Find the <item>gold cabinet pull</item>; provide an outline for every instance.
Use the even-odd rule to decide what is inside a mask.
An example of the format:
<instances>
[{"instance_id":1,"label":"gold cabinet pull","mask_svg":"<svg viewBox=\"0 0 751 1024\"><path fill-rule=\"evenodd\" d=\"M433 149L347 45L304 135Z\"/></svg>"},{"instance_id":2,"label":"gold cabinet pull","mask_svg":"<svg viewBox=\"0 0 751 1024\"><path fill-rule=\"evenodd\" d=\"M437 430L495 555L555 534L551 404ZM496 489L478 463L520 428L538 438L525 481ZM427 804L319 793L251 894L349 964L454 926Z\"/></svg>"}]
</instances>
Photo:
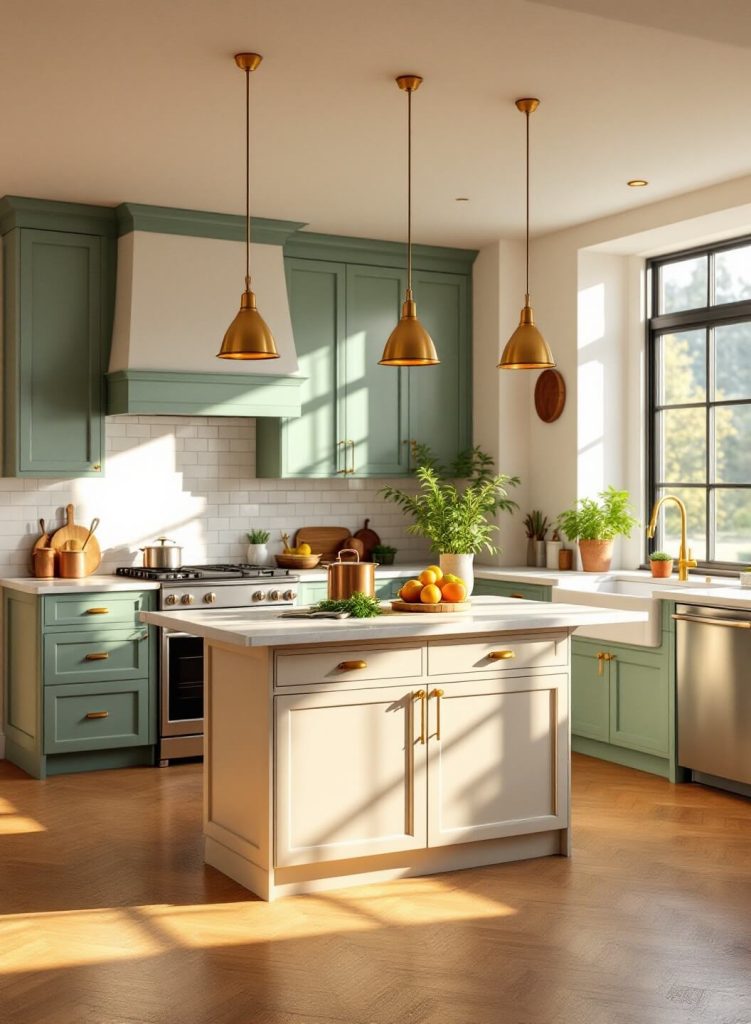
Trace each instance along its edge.
<instances>
[{"instance_id":1,"label":"gold cabinet pull","mask_svg":"<svg viewBox=\"0 0 751 1024\"><path fill-rule=\"evenodd\" d=\"M88 712L85 716L86 719L101 719L105 718L109 716L109 711L91 711L93 712Z\"/></svg>"},{"instance_id":2,"label":"gold cabinet pull","mask_svg":"<svg viewBox=\"0 0 751 1024\"><path fill-rule=\"evenodd\" d=\"M97 607L93 608L86 609L85 614L88 615L98 615L109 614L110 609L106 607Z\"/></svg>"},{"instance_id":3,"label":"gold cabinet pull","mask_svg":"<svg viewBox=\"0 0 751 1024\"><path fill-rule=\"evenodd\" d=\"M603 676L603 661L605 657L604 652L597 652L598 668L598 676Z\"/></svg>"},{"instance_id":4,"label":"gold cabinet pull","mask_svg":"<svg viewBox=\"0 0 751 1024\"><path fill-rule=\"evenodd\" d=\"M525 595L521 593L511 593L510 596L511 598L520 599L526 599Z\"/></svg>"},{"instance_id":5,"label":"gold cabinet pull","mask_svg":"<svg viewBox=\"0 0 751 1024\"><path fill-rule=\"evenodd\" d=\"M347 442L341 440L337 442L336 462L338 466L340 459L340 449L344 448L343 458L344 456L344 468L336 468L336 474L347 474L347 457L346 459L347 451Z\"/></svg>"},{"instance_id":6,"label":"gold cabinet pull","mask_svg":"<svg viewBox=\"0 0 751 1024\"><path fill-rule=\"evenodd\" d=\"M92 652L85 655L85 661L96 661L105 660L109 659L110 655L108 652Z\"/></svg>"},{"instance_id":7,"label":"gold cabinet pull","mask_svg":"<svg viewBox=\"0 0 751 1024\"><path fill-rule=\"evenodd\" d=\"M345 443L351 446L351 467L346 471L350 474L355 474L355 444L354 440L350 440Z\"/></svg>"},{"instance_id":8,"label":"gold cabinet pull","mask_svg":"<svg viewBox=\"0 0 751 1024\"><path fill-rule=\"evenodd\" d=\"M337 666L339 670L345 671L354 670L361 670L367 668L367 662L363 660L347 660L340 662Z\"/></svg>"},{"instance_id":9,"label":"gold cabinet pull","mask_svg":"<svg viewBox=\"0 0 751 1024\"><path fill-rule=\"evenodd\" d=\"M444 695L444 690L437 688L432 691L431 697L432 696L436 698L436 739L440 741L441 737L441 699Z\"/></svg>"},{"instance_id":10,"label":"gold cabinet pull","mask_svg":"<svg viewBox=\"0 0 751 1024\"><path fill-rule=\"evenodd\" d=\"M502 660L509 660L515 658L516 655L514 651L506 649L507 650L498 650L489 652L488 657L491 660L501 661Z\"/></svg>"},{"instance_id":11,"label":"gold cabinet pull","mask_svg":"<svg viewBox=\"0 0 751 1024\"><path fill-rule=\"evenodd\" d=\"M427 723L427 695L425 689L420 689L413 694L413 699L421 701L420 716L420 743L424 745L426 743Z\"/></svg>"}]
</instances>

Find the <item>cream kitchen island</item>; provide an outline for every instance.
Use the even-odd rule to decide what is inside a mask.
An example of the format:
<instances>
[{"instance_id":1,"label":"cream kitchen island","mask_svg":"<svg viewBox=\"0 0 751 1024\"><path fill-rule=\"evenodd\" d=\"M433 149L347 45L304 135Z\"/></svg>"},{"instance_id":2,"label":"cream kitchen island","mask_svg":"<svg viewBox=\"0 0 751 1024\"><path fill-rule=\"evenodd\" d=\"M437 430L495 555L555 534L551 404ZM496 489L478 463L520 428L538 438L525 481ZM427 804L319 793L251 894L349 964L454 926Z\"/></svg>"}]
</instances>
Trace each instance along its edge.
<instances>
[{"instance_id":1,"label":"cream kitchen island","mask_svg":"<svg viewBox=\"0 0 751 1024\"><path fill-rule=\"evenodd\" d=\"M569 719L570 635L578 626L633 621L640 613L478 596L469 614L387 614L372 620L283 619L277 610L228 610L142 613L143 621L205 638L205 702L204 815L205 861L267 900L287 894L570 852L570 736Z\"/></svg>"}]
</instances>

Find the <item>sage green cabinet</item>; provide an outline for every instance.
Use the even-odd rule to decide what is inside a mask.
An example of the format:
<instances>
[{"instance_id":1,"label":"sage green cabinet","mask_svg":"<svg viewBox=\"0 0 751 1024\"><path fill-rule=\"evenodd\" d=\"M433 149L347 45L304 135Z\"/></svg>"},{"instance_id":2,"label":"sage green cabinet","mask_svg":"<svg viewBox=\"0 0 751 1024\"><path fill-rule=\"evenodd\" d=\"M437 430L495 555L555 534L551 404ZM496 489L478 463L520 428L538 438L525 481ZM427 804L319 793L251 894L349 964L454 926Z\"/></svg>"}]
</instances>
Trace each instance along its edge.
<instances>
[{"instance_id":1,"label":"sage green cabinet","mask_svg":"<svg viewBox=\"0 0 751 1024\"><path fill-rule=\"evenodd\" d=\"M4 376L3 413L3 475L59 478L101 475L104 427L104 372L109 351L114 295L114 211L108 211L112 221L111 231L106 231L106 218L101 218L102 233L96 234L98 219L85 211L99 209L38 202L31 212L27 201L7 197L0 202L0 217L3 233ZM66 230L23 226L47 222L72 227Z\"/></svg>"},{"instance_id":2,"label":"sage green cabinet","mask_svg":"<svg viewBox=\"0 0 751 1024\"><path fill-rule=\"evenodd\" d=\"M660 647L646 648L634 645L605 643L590 639L574 637L572 644L572 706L571 717L574 749L580 752L670 777L675 780L677 767L675 760L674 635L667 606L663 611L663 629Z\"/></svg>"},{"instance_id":3,"label":"sage green cabinet","mask_svg":"<svg viewBox=\"0 0 751 1024\"><path fill-rule=\"evenodd\" d=\"M437 366L414 368L383 367L378 364L386 341L399 319L406 286L406 272L402 267L373 263L288 257L285 261L292 322L301 375L305 377L301 418L259 418L257 425L257 476L262 477L398 477L410 474L411 440L429 444L440 460L448 463L471 441L471 276L468 268L464 273L418 269L412 275L420 318L435 340L441 362Z\"/></svg>"},{"instance_id":4,"label":"sage green cabinet","mask_svg":"<svg viewBox=\"0 0 751 1024\"><path fill-rule=\"evenodd\" d=\"M139 622L139 612L155 607L155 591L50 595L39 597L10 589L3 590L4 628L4 727L7 759L39 779L58 773L154 763L156 736L156 645L153 628Z\"/></svg>"}]
</instances>

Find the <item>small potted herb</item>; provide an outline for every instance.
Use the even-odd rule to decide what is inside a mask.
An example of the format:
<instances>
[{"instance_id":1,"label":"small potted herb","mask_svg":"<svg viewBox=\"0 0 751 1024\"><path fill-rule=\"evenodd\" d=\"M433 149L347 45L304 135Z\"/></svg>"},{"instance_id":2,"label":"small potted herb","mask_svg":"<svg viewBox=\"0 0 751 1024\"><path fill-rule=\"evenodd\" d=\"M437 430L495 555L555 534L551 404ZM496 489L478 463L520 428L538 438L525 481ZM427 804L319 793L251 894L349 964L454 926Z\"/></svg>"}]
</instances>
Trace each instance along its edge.
<instances>
[{"instance_id":1,"label":"small potted herb","mask_svg":"<svg viewBox=\"0 0 751 1024\"><path fill-rule=\"evenodd\" d=\"M260 529L256 529L247 533L248 542L247 555L247 560L249 564L258 565L267 565L269 556L267 545L270 535L268 531Z\"/></svg>"},{"instance_id":2,"label":"small potted herb","mask_svg":"<svg viewBox=\"0 0 751 1024\"><path fill-rule=\"evenodd\" d=\"M372 550L372 559L382 565L393 565L397 549L391 546L382 544L377 544Z\"/></svg>"},{"instance_id":3,"label":"small potted herb","mask_svg":"<svg viewBox=\"0 0 751 1024\"><path fill-rule=\"evenodd\" d=\"M528 540L527 551L527 566L545 567L546 562L546 553L545 542L547 531L549 526L548 519L541 510L532 510L524 519L525 532Z\"/></svg>"},{"instance_id":4,"label":"small potted herb","mask_svg":"<svg viewBox=\"0 0 751 1024\"><path fill-rule=\"evenodd\" d=\"M652 577L657 578L668 578L672 575L673 567L673 558L670 554L661 551L657 551L649 554L650 568Z\"/></svg>"},{"instance_id":5,"label":"small potted herb","mask_svg":"<svg viewBox=\"0 0 751 1024\"><path fill-rule=\"evenodd\" d=\"M610 486L598 493L597 498L580 498L573 505L558 516L556 526L572 541L578 541L583 571L588 572L607 572L610 568L614 539L619 536L629 536L638 522L632 512L629 493Z\"/></svg>"}]
</instances>

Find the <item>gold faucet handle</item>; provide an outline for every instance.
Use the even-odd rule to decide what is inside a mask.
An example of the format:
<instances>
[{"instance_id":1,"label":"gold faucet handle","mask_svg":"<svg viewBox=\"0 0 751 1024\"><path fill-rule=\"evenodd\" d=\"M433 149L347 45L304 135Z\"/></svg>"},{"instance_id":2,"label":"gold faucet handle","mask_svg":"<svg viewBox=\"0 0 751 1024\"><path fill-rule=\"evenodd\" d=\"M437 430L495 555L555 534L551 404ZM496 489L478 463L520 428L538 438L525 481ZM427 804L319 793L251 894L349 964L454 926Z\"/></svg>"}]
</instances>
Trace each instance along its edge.
<instances>
[{"instance_id":1,"label":"gold faucet handle","mask_svg":"<svg viewBox=\"0 0 751 1024\"><path fill-rule=\"evenodd\" d=\"M693 557L691 548L688 548L688 556L684 563L688 569L689 568L697 567L697 561Z\"/></svg>"}]
</instances>

